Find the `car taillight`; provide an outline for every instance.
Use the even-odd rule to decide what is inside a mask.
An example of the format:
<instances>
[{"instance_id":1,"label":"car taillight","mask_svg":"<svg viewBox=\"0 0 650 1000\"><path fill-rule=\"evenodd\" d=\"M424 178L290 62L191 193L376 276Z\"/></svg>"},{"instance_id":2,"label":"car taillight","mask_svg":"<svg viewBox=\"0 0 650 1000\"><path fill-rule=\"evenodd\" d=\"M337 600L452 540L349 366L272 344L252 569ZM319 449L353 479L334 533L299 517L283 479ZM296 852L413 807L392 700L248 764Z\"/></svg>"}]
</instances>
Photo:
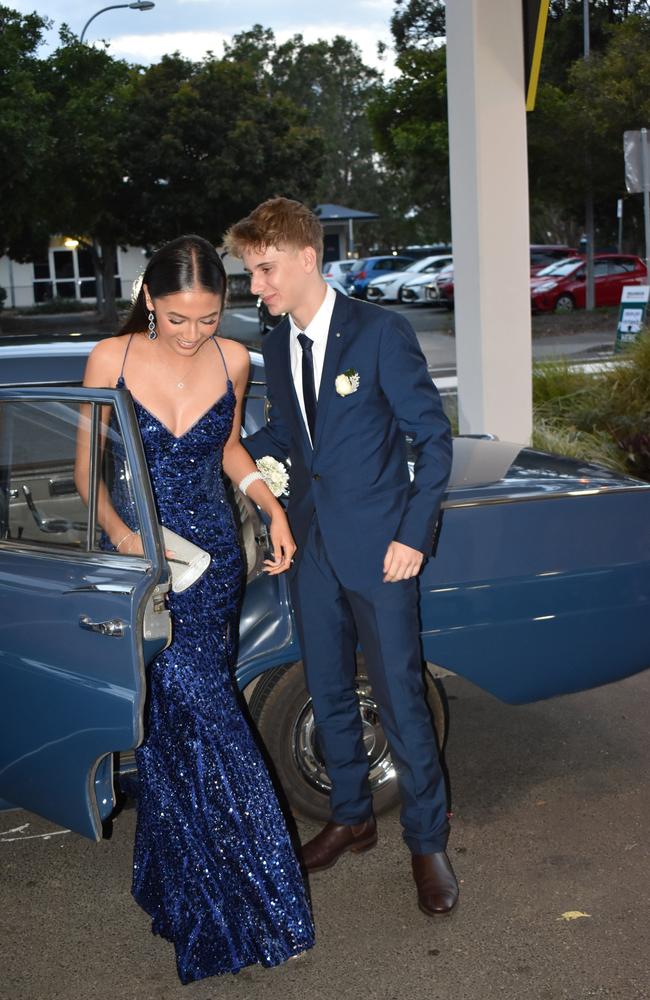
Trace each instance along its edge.
<instances>
[{"instance_id":1,"label":"car taillight","mask_svg":"<svg viewBox=\"0 0 650 1000\"><path fill-rule=\"evenodd\" d=\"M354 275L355 280L365 279L367 276L367 271L363 270L358 272Z\"/></svg>"},{"instance_id":2,"label":"car taillight","mask_svg":"<svg viewBox=\"0 0 650 1000\"><path fill-rule=\"evenodd\" d=\"M333 272L326 272L328 273L324 273L323 277L326 278L334 278L334 276Z\"/></svg>"}]
</instances>

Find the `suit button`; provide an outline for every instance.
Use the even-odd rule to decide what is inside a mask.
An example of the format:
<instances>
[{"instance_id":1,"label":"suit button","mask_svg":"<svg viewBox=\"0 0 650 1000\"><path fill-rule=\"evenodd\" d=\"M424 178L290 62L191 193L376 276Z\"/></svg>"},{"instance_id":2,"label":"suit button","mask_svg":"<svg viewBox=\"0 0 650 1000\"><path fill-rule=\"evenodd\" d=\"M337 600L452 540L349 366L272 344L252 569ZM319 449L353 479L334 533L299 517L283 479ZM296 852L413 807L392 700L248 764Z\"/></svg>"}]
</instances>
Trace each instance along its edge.
<instances>
[{"instance_id":1,"label":"suit button","mask_svg":"<svg viewBox=\"0 0 650 1000\"><path fill-rule=\"evenodd\" d=\"M313 480L317 481L321 478L319 474L313 474Z\"/></svg>"}]
</instances>

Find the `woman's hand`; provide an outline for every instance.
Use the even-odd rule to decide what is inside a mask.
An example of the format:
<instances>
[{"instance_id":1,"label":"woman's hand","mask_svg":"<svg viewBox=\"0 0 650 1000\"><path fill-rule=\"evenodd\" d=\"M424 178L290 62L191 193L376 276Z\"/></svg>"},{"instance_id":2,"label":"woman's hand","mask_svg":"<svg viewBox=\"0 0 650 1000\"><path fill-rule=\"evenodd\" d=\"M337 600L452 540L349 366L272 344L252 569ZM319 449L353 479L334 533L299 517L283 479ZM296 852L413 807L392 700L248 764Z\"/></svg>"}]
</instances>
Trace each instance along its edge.
<instances>
[{"instance_id":1,"label":"woman's hand","mask_svg":"<svg viewBox=\"0 0 650 1000\"><path fill-rule=\"evenodd\" d=\"M295 543L289 527L288 521L283 509L280 506L278 511L273 515L270 527L270 538L274 555L273 559L264 560L265 571L270 575L277 575L289 569L296 549Z\"/></svg>"}]
</instances>

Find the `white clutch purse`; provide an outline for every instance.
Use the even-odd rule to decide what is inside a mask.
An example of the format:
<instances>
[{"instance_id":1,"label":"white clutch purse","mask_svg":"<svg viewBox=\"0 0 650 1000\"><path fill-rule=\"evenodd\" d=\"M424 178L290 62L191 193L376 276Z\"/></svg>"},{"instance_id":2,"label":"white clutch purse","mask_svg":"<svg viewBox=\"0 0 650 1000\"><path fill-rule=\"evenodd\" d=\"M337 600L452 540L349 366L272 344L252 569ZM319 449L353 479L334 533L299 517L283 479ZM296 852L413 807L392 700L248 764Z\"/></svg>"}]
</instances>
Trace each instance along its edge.
<instances>
[{"instance_id":1,"label":"white clutch purse","mask_svg":"<svg viewBox=\"0 0 650 1000\"><path fill-rule=\"evenodd\" d=\"M172 531L161 525L165 549L173 553L168 559L172 576L172 590L176 593L183 592L196 582L207 569L211 561L211 556L198 546Z\"/></svg>"}]
</instances>

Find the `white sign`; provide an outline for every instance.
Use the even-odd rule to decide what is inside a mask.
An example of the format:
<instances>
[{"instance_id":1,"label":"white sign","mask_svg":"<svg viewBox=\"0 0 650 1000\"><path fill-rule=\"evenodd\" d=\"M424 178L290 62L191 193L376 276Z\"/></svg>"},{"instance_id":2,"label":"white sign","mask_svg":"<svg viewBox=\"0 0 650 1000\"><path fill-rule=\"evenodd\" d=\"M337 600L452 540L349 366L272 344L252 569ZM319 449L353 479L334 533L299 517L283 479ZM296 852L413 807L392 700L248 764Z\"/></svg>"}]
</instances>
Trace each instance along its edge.
<instances>
[{"instance_id":1,"label":"white sign","mask_svg":"<svg viewBox=\"0 0 650 1000\"><path fill-rule=\"evenodd\" d=\"M623 288L621 298L621 304L626 303L648 303L650 300L650 285L628 285Z\"/></svg>"}]
</instances>

